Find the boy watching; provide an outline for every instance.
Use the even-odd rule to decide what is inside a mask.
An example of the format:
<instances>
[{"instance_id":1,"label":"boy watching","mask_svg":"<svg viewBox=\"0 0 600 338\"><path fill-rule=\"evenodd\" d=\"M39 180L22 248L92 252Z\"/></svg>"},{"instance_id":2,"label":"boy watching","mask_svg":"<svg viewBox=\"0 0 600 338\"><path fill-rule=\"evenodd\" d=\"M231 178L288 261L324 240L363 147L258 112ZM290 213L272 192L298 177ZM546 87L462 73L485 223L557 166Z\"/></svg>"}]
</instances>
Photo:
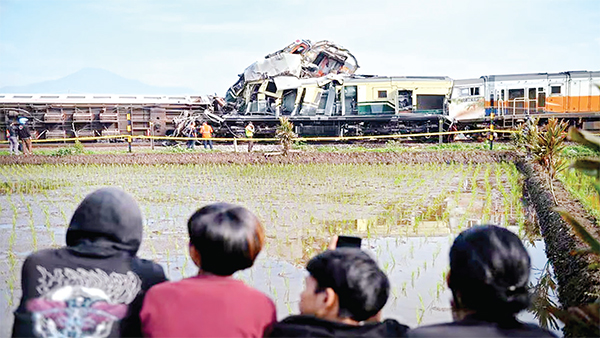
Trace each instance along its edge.
<instances>
[{"instance_id":1,"label":"boy watching","mask_svg":"<svg viewBox=\"0 0 600 338\"><path fill-rule=\"evenodd\" d=\"M300 306L301 315L291 316L273 325L266 335L272 337L306 337L310 336L329 337L353 336L370 337L398 337L405 336L408 327L390 319L381 322L373 320L379 313L387 301L389 293L389 282L385 274L379 268L376 263L369 255L357 248L338 248L340 249L326 251L311 259L307 265L307 270L310 275L306 277L304 290L301 295Z\"/></svg>"}]
</instances>

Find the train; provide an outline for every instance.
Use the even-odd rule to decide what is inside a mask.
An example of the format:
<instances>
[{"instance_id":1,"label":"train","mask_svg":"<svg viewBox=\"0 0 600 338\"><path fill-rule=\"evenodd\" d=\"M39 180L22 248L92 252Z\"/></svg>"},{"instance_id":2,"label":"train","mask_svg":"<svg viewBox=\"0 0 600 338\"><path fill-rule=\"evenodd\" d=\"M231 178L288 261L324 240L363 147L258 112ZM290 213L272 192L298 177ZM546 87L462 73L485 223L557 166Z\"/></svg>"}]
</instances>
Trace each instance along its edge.
<instances>
[{"instance_id":1,"label":"train","mask_svg":"<svg viewBox=\"0 0 600 338\"><path fill-rule=\"evenodd\" d=\"M563 119L571 124L587 130L600 130L600 71L569 71L557 73L541 73L502 75L490 75L472 79L454 80L449 111L449 118L456 122L458 129L475 128L488 121L493 112L501 127L511 128L528 118L535 117L543 120L552 117Z\"/></svg>"},{"instance_id":2,"label":"train","mask_svg":"<svg viewBox=\"0 0 600 338\"><path fill-rule=\"evenodd\" d=\"M466 130L488 126L492 113L498 128L512 128L530 117L542 118L558 117L586 130L600 130L600 71L571 71L569 72L501 75L490 75L472 79L452 79L448 77L393 77L350 74L330 74L312 78L278 77L246 81L247 99L236 105L226 98L208 95L184 96L79 94L0 94L0 129L4 129L20 117L27 117L37 139L60 139L70 137L90 137L128 134L126 116L131 113L131 134L163 136L167 135L186 136L185 129L190 121L209 121L215 130L215 137L243 136L243 128L250 120L255 124L257 137L273 137L280 117L288 117L294 124L297 134L304 136L325 136L376 135L418 133L445 130Z\"/></svg>"}]
</instances>

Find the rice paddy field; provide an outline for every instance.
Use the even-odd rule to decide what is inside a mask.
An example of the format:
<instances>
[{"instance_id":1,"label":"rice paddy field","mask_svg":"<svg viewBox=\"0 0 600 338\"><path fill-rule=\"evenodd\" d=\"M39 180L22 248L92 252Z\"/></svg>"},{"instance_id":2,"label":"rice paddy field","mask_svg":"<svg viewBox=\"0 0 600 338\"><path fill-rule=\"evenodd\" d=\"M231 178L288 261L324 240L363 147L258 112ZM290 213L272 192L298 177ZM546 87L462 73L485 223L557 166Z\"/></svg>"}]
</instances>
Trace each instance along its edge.
<instances>
[{"instance_id":1,"label":"rice paddy field","mask_svg":"<svg viewBox=\"0 0 600 338\"><path fill-rule=\"evenodd\" d=\"M543 242L528 229L534 228L522 202L522 176L512 163L457 164L263 164L129 165L107 164L67 165L0 165L0 282L0 336L9 336L12 323L12 313L20 298L20 270L23 260L32 251L64 245L66 228L77 205L87 194L103 186L119 186L136 197L145 218L144 239L138 256L161 263L170 280L176 280L193 275L198 271L188 256L186 221L193 211L206 204L221 201L241 204L256 213L263 222L267 235L266 245L252 268L238 273L234 276L268 294L276 302L279 320L297 311L305 274L304 266L309 259L326 247L332 235L339 234L363 237L363 248L376 258L389 277L392 287L389 300L384 309L384 317L392 317L410 326L451 321L450 294L445 285L449 249L455 235L462 230L475 224L492 223L506 226L523 238L530 252L534 269L531 279L534 283L546 263ZM525 313L522 317L528 321L536 321L531 314Z\"/></svg>"}]
</instances>

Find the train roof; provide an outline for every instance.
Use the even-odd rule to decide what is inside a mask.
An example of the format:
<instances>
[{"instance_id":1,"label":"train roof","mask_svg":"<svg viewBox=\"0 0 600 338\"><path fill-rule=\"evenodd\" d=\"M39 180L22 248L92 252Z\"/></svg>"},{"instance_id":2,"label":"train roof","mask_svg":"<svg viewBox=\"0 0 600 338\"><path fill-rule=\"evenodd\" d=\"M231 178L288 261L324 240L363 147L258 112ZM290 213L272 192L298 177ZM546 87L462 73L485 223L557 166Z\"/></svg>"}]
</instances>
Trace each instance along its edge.
<instances>
[{"instance_id":1,"label":"train roof","mask_svg":"<svg viewBox=\"0 0 600 338\"><path fill-rule=\"evenodd\" d=\"M170 105L168 104L177 105L208 104L212 103L213 97L209 95L200 95L196 96L184 95L170 95L166 96L156 95L127 95L105 94L24 94L20 93L16 94L4 94L0 93L0 104L7 103L31 103L42 104L46 103L51 104L99 104L114 105L143 104L154 105L152 104Z\"/></svg>"},{"instance_id":2,"label":"train roof","mask_svg":"<svg viewBox=\"0 0 600 338\"><path fill-rule=\"evenodd\" d=\"M586 78L593 77L595 78L600 77L600 71L571 71L548 73L533 73L511 74L487 75L482 76L478 78L463 79L459 79L455 80L455 83L460 84L477 83L479 79L494 81L497 80L503 81L518 80L543 79L550 78L562 78L566 77L577 78Z\"/></svg>"}]
</instances>

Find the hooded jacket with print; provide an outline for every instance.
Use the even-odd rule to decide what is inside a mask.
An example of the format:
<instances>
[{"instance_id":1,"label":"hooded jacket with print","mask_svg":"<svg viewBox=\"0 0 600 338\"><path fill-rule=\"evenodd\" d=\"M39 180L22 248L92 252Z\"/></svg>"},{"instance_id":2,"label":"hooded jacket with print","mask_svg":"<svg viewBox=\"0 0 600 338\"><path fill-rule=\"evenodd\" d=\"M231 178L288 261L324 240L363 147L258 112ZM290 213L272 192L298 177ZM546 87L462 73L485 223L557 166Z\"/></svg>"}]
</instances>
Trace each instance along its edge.
<instances>
[{"instance_id":1,"label":"hooded jacket with print","mask_svg":"<svg viewBox=\"0 0 600 338\"><path fill-rule=\"evenodd\" d=\"M152 286L166 280L162 267L155 263L135 257L142 240L142 217L140 209L132 197L118 188L102 188L87 196L74 212L66 236L67 247L39 251L30 255L25 261L22 268L22 296L20 304L16 311L12 335L16 337L98 337L141 336L139 313L146 291Z\"/></svg>"}]
</instances>

